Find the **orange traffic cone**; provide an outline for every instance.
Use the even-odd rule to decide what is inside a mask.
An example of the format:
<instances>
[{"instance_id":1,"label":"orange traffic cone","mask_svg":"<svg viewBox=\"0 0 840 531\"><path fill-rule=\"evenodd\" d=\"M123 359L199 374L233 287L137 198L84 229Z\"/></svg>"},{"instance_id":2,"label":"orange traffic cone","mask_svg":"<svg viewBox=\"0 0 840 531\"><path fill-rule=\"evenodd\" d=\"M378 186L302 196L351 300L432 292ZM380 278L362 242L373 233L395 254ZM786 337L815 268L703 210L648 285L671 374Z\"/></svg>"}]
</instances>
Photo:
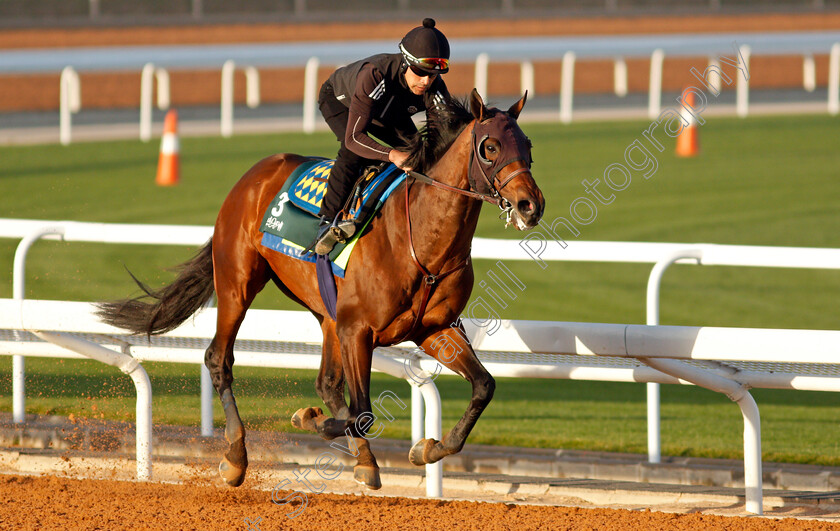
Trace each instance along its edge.
<instances>
[{"instance_id":1,"label":"orange traffic cone","mask_svg":"<svg viewBox=\"0 0 840 531\"><path fill-rule=\"evenodd\" d=\"M696 119L693 114L682 108L681 114L688 121L688 125L684 126L682 130L677 137L676 150L677 157L693 157L699 154L699 146L698 127ZM694 92L686 90L683 94L683 103L684 107L695 109L695 97Z\"/></svg>"},{"instance_id":2,"label":"orange traffic cone","mask_svg":"<svg viewBox=\"0 0 840 531\"><path fill-rule=\"evenodd\" d=\"M160 152L156 180L156 184L160 186L173 186L179 183L179 142L177 134L177 126L178 118L176 110L170 109L166 115L164 125L164 130L161 142Z\"/></svg>"}]
</instances>

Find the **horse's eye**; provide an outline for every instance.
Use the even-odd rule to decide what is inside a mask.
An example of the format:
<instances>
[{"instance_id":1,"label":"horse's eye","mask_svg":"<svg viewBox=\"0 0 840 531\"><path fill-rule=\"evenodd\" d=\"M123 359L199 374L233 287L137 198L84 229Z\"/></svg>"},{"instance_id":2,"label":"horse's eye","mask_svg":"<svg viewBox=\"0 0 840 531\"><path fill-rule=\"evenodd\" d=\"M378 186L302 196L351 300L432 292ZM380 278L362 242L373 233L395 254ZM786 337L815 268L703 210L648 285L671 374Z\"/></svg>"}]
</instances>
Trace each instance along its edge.
<instances>
[{"instance_id":1,"label":"horse's eye","mask_svg":"<svg viewBox=\"0 0 840 531\"><path fill-rule=\"evenodd\" d=\"M496 148L493 144L486 146L486 151L489 153L496 153Z\"/></svg>"}]
</instances>

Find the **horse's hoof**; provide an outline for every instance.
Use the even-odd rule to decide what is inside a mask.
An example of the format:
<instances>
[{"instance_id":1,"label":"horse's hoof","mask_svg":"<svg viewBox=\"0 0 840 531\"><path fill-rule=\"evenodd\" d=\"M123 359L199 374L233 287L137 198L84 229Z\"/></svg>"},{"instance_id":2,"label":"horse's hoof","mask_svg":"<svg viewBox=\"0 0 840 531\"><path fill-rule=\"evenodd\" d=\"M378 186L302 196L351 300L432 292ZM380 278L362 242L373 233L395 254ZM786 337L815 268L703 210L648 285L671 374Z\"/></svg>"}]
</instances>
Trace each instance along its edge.
<instances>
[{"instance_id":1,"label":"horse's hoof","mask_svg":"<svg viewBox=\"0 0 840 531\"><path fill-rule=\"evenodd\" d=\"M431 463L429 456L429 453L436 443L437 441L433 439L422 439L413 445L409 452L409 461L416 466L420 466Z\"/></svg>"},{"instance_id":2,"label":"horse's hoof","mask_svg":"<svg viewBox=\"0 0 840 531\"><path fill-rule=\"evenodd\" d=\"M316 425L313 419L324 415L322 409L309 407L307 408L302 408L296 411L291 418L291 422L292 426L298 429L315 432L317 431Z\"/></svg>"},{"instance_id":3,"label":"horse's hoof","mask_svg":"<svg viewBox=\"0 0 840 531\"><path fill-rule=\"evenodd\" d=\"M236 466L227 459L227 457L224 457L220 463L219 470L220 475L227 485L234 487L238 487L244 482L246 469L242 468Z\"/></svg>"},{"instance_id":4,"label":"horse's hoof","mask_svg":"<svg viewBox=\"0 0 840 531\"><path fill-rule=\"evenodd\" d=\"M368 489L377 490L381 488L380 472L378 467L366 465L358 465L354 467L354 480L358 483L365 485Z\"/></svg>"}]
</instances>

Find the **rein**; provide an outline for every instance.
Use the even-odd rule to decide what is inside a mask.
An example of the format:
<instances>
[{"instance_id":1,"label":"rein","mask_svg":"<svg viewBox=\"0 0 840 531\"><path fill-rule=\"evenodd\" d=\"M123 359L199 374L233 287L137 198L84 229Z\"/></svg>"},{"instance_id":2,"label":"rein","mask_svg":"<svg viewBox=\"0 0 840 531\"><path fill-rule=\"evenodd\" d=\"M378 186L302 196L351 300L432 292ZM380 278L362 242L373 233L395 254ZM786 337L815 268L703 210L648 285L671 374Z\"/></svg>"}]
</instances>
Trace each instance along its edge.
<instances>
[{"instance_id":1,"label":"rein","mask_svg":"<svg viewBox=\"0 0 840 531\"><path fill-rule=\"evenodd\" d=\"M482 166L478 165L481 175L486 183L490 193L475 192L475 181L471 175L473 161L477 159L488 164L493 164L480 155L475 133L476 123L471 131L472 145L468 166L468 178L470 185L470 189L466 190L443 183L424 174L411 170L405 172L415 180L441 189L493 204L499 207L507 217L506 223L509 224L513 207L509 201L500 195L500 191L517 176L524 173L530 173L530 164L526 161L527 166L513 171L505 177L497 189L494 185L499 172L514 162L527 159L521 157L508 160L497 169L492 175L493 181L488 177ZM471 259L469 254L463 263L445 272L436 275L432 274L422 265L417 257L413 242L411 226L409 195L413 181L406 181L405 204L408 239L410 252L415 265L424 277L424 291L420 306L411 327L397 343L405 341L420 325L432 293L438 282L451 274L461 270L468 266ZM488 137L484 136L482 142Z\"/></svg>"}]
</instances>

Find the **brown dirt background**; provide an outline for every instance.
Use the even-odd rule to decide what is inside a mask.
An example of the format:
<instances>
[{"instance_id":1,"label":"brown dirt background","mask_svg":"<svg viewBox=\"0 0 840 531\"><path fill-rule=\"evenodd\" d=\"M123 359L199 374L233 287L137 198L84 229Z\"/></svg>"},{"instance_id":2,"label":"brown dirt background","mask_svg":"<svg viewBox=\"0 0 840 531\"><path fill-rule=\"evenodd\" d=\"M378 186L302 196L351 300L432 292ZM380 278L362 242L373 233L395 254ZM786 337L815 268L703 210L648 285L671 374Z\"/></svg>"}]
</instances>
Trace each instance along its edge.
<instances>
[{"instance_id":1,"label":"brown dirt background","mask_svg":"<svg viewBox=\"0 0 840 531\"><path fill-rule=\"evenodd\" d=\"M3 30L0 34L0 49L64 47L303 41L309 40L394 39L394 51L399 38L419 21L408 20L351 24L281 24L166 27L87 28ZM438 21L438 26L451 38L528 35L635 34L645 33L793 31L840 29L840 13L710 16L675 16L608 18L522 19L505 21L495 19ZM0 75L0 112L58 110L60 74L56 74ZM80 73L82 108L139 108L141 74L137 72ZM172 105L217 105L220 100L220 70L174 70L170 72ZM802 56L761 57L751 59L751 88L789 88L802 86ZM261 69L261 90L263 103L301 102L303 97L303 68ZM575 91L581 93L610 93L613 81L612 61L578 60L575 74ZM704 69L709 58L665 58L663 88L667 91L679 91L694 80L688 75L691 67ZM491 57L488 92L492 95L513 95L519 92L519 64L494 62ZM536 94L560 94L560 61L534 62ZM453 94L467 94L473 83L473 64L455 64L445 79ZM631 92L646 91L648 87L649 59L628 59L628 87ZM815 56L818 87L827 85L828 57L827 53ZM235 86L237 104L245 101L244 74L238 71ZM319 73L322 81L331 73L332 68L324 66Z\"/></svg>"},{"instance_id":2,"label":"brown dirt background","mask_svg":"<svg viewBox=\"0 0 840 531\"><path fill-rule=\"evenodd\" d=\"M79 480L53 476L39 477L10 475L0 477L0 526L4 529L89 529L115 530L126 529L165 529L170 530L247 529L246 518L253 522L262 517L257 525L260 529L382 531L386 529L450 529L484 531L507 530L656 530L693 531L704 530L787 531L838 530L840 525L823 521L748 517L733 517L694 513L682 514L619 509L614 510L493 503L373 497L335 494L309 495L306 508L294 519L286 518L291 506L274 505L270 500L270 492L241 487L237 489L211 486L124 482L108 480Z\"/></svg>"},{"instance_id":3,"label":"brown dirt background","mask_svg":"<svg viewBox=\"0 0 840 531\"><path fill-rule=\"evenodd\" d=\"M809 520L719 516L698 513L676 514L660 512L372 497L328 494L309 496L309 507L295 520L286 519L284 508L271 503L269 492L244 487L235 489L203 484L171 484L6 475L0 477L0 529L248 529L248 517L255 529L360 530L453 528L466 530L551 529L578 530L840 530L840 524ZM261 42L356 38L397 39L418 21L390 22L362 24L228 25L210 26L5 30L0 33L0 49L67 47L76 46ZM588 18L545 20L438 21L438 26L451 38L487 36L809 30L840 29L840 13L829 14L620 18ZM57 110L59 73L47 75L0 75L0 111ZM140 72L81 73L83 108L139 107ZM171 75L172 105L216 104L221 96L219 71L172 71ZM801 57L758 58L752 60L752 87L778 87L801 86ZM301 101L303 81L303 69L261 70L263 102ZM608 92L612 90L612 64L606 60L579 62L574 83L577 91ZM494 95L518 92L518 65L491 63L489 91ZM664 89L677 90L689 81L686 77L690 66L705 67L707 58L666 59ZM558 93L560 80L560 62L535 63L538 94ZM472 65L455 65L446 79L453 93L466 93L472 86ZM632 60L628 62L630 91L647 89L647 60ZM827 56L817 56L818 85L826 84ZM244 101L244 82L237 80L237 101ZM322 68L323 79L330 72Z\"/></svg>"}]
</instances>

